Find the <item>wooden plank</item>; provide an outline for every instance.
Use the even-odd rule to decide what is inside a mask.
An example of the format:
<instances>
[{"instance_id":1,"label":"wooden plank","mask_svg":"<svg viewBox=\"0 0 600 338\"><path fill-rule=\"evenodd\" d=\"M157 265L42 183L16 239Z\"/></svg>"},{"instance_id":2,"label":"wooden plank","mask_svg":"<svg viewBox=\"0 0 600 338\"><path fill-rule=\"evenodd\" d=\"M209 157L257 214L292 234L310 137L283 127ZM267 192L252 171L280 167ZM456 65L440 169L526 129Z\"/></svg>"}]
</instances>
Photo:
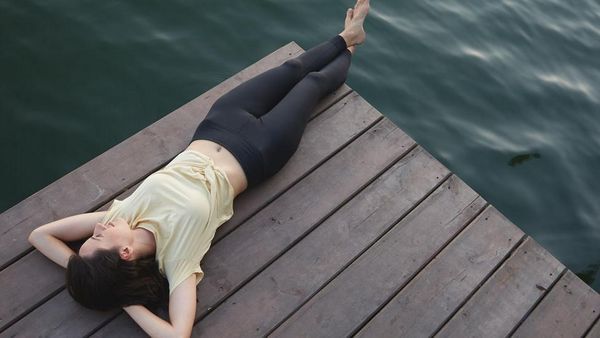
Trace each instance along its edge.
<instances>
[{"instance_id":1,"label":"wooden plank","mask_svg":"<svg viewBox=\"0 0 600 338\"><path fill-rule=\"evenodd\" d=\"M348 336L357 330L383 304L399 290L457 234L465 227L469 220L466 213L454 218L447 218L445 207L435 207L420 206L391 230L277 328L270 336L277 337L296 337L300 336L319 337L335 337ZM487 210L479 217L493 217L491 211Z\"/></svg>"},{"instance_id":2,"label":"wooden plank","mask_svg":"<svg viewBox=\"0 0 600 338\"><path fill-rule=\"evenodd\" d=\"M388 170L367 188L357 195L306 237L204 318L194 327L193 336L241 337L249 334L263 336L306 300L341 269L392 226L434 189L449 172L427 153L422 152L413 157L404 158ZM456 212L450 218L458 215L466 208L475 213L468 205L478 196L473 191L456 184L457 178L452 178L436 190L434 194L427 199L428 202L441 200L447 204L437 206L446 207L446 212ZM231 325L231 318L236 318L236 325ZM478 199L480 208L482 202Z\"/></svg>"},{"instance_id":3,"label":"wooden plank","mask_svg":"<svg viewBox=\"0 0 600 338\"><path fill-rule=\"evenodd\" d=\"M522 231L501 217L498 211L492 209L489 216L480 217L470 225L437 256L371 320L358 332L357 337L420 337L431 336L468 297L495 269L525 235Z\"/></svg>"},{"instance_id":4,"label":"wooden plank","mask_svg":"<svg viewBox=\"0 0 600 338\"><path fill-rule=\"evenodd\" d=\"M292 42L272 53L171 113L71 172L14 206L0 215L0 269L3 269L31 247L27 240L29 233L36 227L60 218L97 209L125 188L136 183L149 172L161 167L185 148L198 123L205 117L211 105L223 94L245 80L303 51L298 45ZM127 166L114 166L114 163L127 163Z\"/></svg>"},{"instance_id":5,"label":"wooden plank","mask_svg":"<svg viewBox=\"0 0 600 338\"><path fill-rule=\"evenodd\" d=\"M106 312L94 311L81 307L74 307L70 305L74 302L68 293L64 292L51 299L52 306L44 310L38 308L32 313L34 318L37 314L44 316L39 322L35 322L35 318L33 322L24 323L20 321L9 327L6 331L2 332L1 336L14 338L19 337L29 338L30 337L81 337L81 334L74 334L72 329L67 325L62 325L61 321L67 318L72 323L86 323L93 322L97 317L108 318L115 315L120 311L115 310Z\"/></svg>"},{"instance_id":6,"label":"wooden plank","mask_svg":"<svg viewBox=\"0 0 600 338\"><path fill-rule=\"evenodd\" d=\"M506 337L520 321L553 284L565 267L532 239L528 236L521 246L516 250L515 254L508 259L446 324L439 332L438 336L449 337L475 337L479 336L492 337Z\"/></svg>"},{"instance_id":7,"label":"wooden plank","mask_svg":"<svg viewBox=\"0 0 600 338\"><path fill-rule=\"evenodd\" d=\"M600 315L598 315L596 319L596 322L589 332L586 334L585 338L600 338Z\"/></svg>"},{"instance_id":8,"label":"wooden plank","mask_svg":"<svg viewBox=\"0 0 600 338\"><path fill-rule=\"evenodd\" d=\"M600 295L597 293L570 271L567 271L563 277L557 282L547 295L514 333L514 337L579 337L583 336L593 323L600 313Z\"/></svg>"},{"instance_id":9,"label":"wooden plank","mask_svg":"<svg viewBox=\"0 0 600 338\"><path fill-rule=\"evenodd\" d=\"M335 156L256 215L248 222L218 243L210 250L203 265L206 276L199 288L200 301L197 314L199 315L231 291L227 287L234 287L243 282L260 267L265 264L264 259L269 260L268 255L276 255L281 251L280 246L287 246L286 241L294 241L294 236L301 236L304 231L312 226L313 222L304 217L309 215L317 220L324 217L344 199L365 184L378 172L384 169L405 153L414 142L405 134L399 130L388 120L384 119ZM50 301L21 320L8 330L35 333L43 332L44 328L35 323L44 323L42 319L46 309L56 309ZM84 334L97 323L72 322L67 317L59 324L69 326L74 335ZM289 220L289 227L280 227L278 223L271 220L276 217L283 221L288 219L287 211L294 220ZM217 257L216 261L223 262L228 271L212 264L209 257ZM373 148L386 150L385 155L366 151ZM312 191L328 201L312 198L308 191ZM339 167L347 168L347 175L339 175ZM259 254L265 255L261 260L256 249L266 249ZM244 257L255 257L250 265ZM137 329L135 324L129 322L125 327L132 327ZM336 190L331 188L338 185L344 188ZM298 232L289 234L289 228ZM231 278L223 279L224 274ZM356 158L364 159L363 163ZM71 306L78 307L74 302ZM116 331L124 329L120 327Z\"/></svg>"},{"instance_id":10,"label":"wooden plank","mask_svg":"<svg viewBox=\"0 0 600 338\"><path fill-rule=\"evenodd\" d=\"M12 323L15 318L33 306L42 301L58 289L56 286L64 285L65 279L65 273L63 268L51 262L36 251L37 255L29 255L19 260L19 264L13 264L0 273L0 298L2 301L2 306L0 306L0 333L8 325ZM50 288L44 286L55 286Z\"/></svg>"},{"instance_id":11,"label":"wooden plank","mask_svg":"<svg viewBox=\"0 0 600 338\"><path fill-rule=\"evenodd\" d=\"M338 102L325 112L310 121L306 129L304 137L297 152L286 166L279 173L266 183L241 195L247 198L240 200L238 196L234 205L235 217L220 228L213 242L239 225L242 221L292 184L361 133L369 126L382 117L378 112L356 93L351 93ZM0 272L0 285L7 286L0 289L0 299L7 299L6 305L0 309L0 332L5 325L9 324L47 296L63 288L64 282L64 270L49 261L37 251L33 251L4 270ZM32 278L26 277L32 271L44 271L45 278ZM135 190L136 186L117 197L122 200ZM28 285L28 289L21 288L24 282ZM111 203L108 203L100 209L107 209ZM330 104L334 96L327 99ZM36 291L31 293L30 288Z\"/></svg>"}]
</instances>

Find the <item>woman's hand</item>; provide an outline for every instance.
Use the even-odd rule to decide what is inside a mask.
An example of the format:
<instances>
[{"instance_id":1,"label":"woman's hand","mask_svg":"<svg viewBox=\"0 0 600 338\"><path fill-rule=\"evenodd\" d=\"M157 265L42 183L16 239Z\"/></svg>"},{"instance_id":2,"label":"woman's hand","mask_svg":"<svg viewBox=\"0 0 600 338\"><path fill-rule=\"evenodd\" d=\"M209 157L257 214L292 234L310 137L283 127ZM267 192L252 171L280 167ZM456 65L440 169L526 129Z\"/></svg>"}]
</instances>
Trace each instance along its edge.
<instances>
[{"instance_id":1,"label":"woman's hand","mask_svg":"<svg viewBox=\"0 0 600 338\"><path fill-rule=\"evenodd\" d=\"M35 229L30 234L28 239L30 243L44 255L59 265L65 268L67 267L68 260L71 255L76 254L64 243L67 241L73 241L89 237L93 234L94 226L104 218L106 211L81 214L68 217L46 224Z\"/></svg>"},{"instance_id":2,"label":"woman's hand","mask_svg":"<svg viewBox=\"0 0 600 338\"><path fill-rule=\"evenodd\" d=\"M171 295L169 301L169 315L171 323L163 320L141 305L135 305L124 307L124 309L147 334L153 337L190 337L195 318L196 304L196 276L193 274L176 287Z\"/></svg>"}]
</instances>

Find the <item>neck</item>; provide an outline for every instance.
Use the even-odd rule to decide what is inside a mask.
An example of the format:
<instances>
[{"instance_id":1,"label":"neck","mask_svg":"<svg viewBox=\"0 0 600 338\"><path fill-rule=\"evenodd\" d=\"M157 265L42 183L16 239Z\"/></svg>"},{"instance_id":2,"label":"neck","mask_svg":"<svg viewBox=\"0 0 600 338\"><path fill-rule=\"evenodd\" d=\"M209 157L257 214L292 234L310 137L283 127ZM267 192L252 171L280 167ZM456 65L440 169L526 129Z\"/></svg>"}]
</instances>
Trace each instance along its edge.
<instances>
[{"instance_id":1,"label":"neck","mask_svg":"<svg viewBox=\"0 0 600 338\"><path fill-rule=\"evenodd\" d=\"M155 255L156 251L156 244L154 236L151 232L145 229L139 227L133 230L133 247L134 259L144 258L148 256Z\"/></svg>"}]
</instances>

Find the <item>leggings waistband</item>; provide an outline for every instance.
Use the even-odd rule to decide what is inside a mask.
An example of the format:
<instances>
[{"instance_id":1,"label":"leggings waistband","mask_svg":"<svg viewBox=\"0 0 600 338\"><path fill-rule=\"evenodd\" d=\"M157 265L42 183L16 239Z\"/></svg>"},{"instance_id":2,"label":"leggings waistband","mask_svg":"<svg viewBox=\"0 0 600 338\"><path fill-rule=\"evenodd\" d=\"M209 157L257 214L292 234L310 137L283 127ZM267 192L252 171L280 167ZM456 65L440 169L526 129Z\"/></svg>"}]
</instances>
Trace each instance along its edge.
<instances>
[{"instance_id":1,"label":"leggings waistband","mask_svg":"<svg viewBox=\"0 0 600 338\"><path fill-rule=\"evenodd\" d=\"M200 123L193 136L192 141L199 139L209 140L218 143L232 153L243 169L247 179L249 188L254 186L263 181L265 177L264 170L264 164L262 155L250 142L241 136L230 131L206 119Z\"/></svg>"}]
</instances>

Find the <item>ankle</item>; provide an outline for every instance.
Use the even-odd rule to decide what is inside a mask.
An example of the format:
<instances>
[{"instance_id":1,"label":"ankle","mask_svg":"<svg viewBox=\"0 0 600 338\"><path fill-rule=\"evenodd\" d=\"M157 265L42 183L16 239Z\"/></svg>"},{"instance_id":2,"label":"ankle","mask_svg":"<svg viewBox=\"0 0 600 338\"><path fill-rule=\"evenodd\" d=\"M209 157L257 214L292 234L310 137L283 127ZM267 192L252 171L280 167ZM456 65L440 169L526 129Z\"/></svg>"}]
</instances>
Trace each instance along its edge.
<instances>
[{"instance_id":1,"label":"ankle","mask_svg":"<svg viewBox=\"0 0 600 338\"><path fill-rule=\"evenodd\" d=\"M350 47L354 45L354 42L351 37L346 31L342 31L342 32L338 34L338 35L342 37L345 42L347 47Z\"/></svg>"}]
</instances>

